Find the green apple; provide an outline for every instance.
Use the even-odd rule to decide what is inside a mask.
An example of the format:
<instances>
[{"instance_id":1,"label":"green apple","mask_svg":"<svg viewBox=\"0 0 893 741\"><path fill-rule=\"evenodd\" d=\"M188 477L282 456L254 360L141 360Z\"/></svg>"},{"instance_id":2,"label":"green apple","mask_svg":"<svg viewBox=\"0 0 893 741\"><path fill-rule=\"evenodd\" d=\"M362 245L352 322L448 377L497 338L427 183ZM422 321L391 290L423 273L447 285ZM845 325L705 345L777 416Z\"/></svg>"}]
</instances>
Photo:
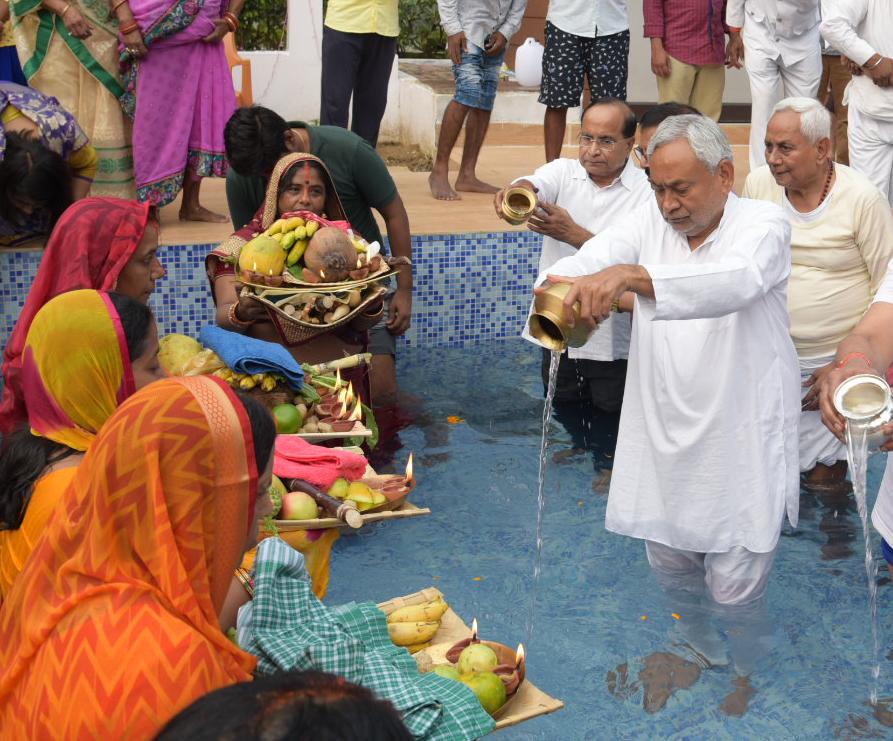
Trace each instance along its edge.
<instances>
[{"instance_id":1,"label":"green apple","mask_svg":"<svg viewBox=\"0 0 893 741\"><path fill-rule=\"evenodd\" d=\"M498 658L494 650L490 647L482 643L472 643L462 650L457 663L458 671L462 674L470 674L478 672L490 672L498 665Z\"/></svg>"},{"instance_id":2,"label":"green apple","mask_svg":"<svg viewBox=\"0 0 893 741\"><path fill-rule=\"evenodd\" d=\"M461 681L459 672L452 664L442 664L434 667L433 672L443 677L457 681Z\"/></svg>"}]
</instances>

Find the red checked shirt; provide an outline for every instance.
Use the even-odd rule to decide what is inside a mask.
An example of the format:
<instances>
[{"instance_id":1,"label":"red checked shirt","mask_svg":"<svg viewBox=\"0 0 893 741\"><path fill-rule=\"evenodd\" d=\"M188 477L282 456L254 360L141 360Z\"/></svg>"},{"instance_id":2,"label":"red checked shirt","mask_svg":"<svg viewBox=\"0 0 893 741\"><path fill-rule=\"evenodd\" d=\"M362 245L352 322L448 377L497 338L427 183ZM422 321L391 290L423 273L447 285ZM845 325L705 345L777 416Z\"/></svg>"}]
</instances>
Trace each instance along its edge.
<instances>
[{"instance_id":1,"label":"red checked shirt","mask_svg":"<svg viewBox=\"0 0 893 741\"><path fill-rule=\"evenodd\" d=\"M725 60L725 35L727 28L724 21L726 0L644 0L644 36L650 38L662 38L667 53L672 57L686 63L694 65L723 64Z\"/></svg>"}]
</instances>

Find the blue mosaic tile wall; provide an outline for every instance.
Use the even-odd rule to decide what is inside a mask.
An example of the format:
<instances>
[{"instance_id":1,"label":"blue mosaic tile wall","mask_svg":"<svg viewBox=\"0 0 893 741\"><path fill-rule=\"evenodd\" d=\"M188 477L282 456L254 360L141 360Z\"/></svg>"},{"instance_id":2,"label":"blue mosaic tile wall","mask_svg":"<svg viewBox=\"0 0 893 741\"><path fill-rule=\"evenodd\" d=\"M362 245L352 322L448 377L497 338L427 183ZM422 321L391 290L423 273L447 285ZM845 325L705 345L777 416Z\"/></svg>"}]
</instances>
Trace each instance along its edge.
<instances>
[{"instance_id":1,"label":"blue mosaic tile wall","mask_svg":"<svg viewBox=\"0 0 893 741\"><path fill-rule=\"evenodd\" d=\"M418 235L412 238L414 265L413 325L399 344L403 346L439 346L458 347L518 336L525 321L540 251L541 236L531 232L495 232L457 235ZM204 270L204 257L215 245L174 245L161 248L159 254L168 275L158 285L152 301L162 333L179 332L196 337L201 326L213 322L213 306ZM43 253L38 250L0 250L0 347L5 345L38 268Z\"/></svg>"}]
</instances>

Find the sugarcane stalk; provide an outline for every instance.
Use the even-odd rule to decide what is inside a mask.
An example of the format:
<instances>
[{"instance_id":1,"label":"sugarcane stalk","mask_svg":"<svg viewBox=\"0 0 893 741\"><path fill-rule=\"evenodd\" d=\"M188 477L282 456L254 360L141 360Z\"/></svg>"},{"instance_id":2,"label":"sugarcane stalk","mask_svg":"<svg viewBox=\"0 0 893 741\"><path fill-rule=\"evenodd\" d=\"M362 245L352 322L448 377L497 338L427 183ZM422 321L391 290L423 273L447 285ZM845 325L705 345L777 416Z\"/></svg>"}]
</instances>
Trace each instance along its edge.
<instances>
[{"instance_id":1,"label":"sugarcane stalk","mask_svg":"<svg viewBox=\"0 0 893 741\"><path fill-rule=\"evenodd\" d=\"M302 366L303 370L313 376L331 373L339 369L343 370L353 368L362 364L371 365L372 353L361 353L314 365L304 364Z\"/></svg>"}]
</instances>

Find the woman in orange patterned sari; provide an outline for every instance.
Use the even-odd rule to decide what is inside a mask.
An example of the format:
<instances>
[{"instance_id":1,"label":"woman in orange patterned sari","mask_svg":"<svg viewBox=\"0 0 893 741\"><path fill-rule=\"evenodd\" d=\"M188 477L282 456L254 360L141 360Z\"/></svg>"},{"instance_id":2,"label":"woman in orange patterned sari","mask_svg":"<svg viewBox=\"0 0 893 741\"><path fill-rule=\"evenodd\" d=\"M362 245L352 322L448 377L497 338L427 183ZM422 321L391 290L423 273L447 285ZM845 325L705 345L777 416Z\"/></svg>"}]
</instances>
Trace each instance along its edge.
<instances>
[{"instance_id":1,"label":"woman in orange patterned sari","mask_svg":"<svg viewBox=\"0 0 893 741\"><path fill-rule=\"evenodd\" d=\"M257 534L257 521L271 507L265 493L271 481L272 418L254 401L241 399L223 383L209 376L161 380L136 393L121 405L100 431L31 557L0 610L0 725L6 738L78 738L149 739L179 710L215 688L250 679L256 660L226 638L219 621L234 569Z\"/></svg>"}]
</instances>

